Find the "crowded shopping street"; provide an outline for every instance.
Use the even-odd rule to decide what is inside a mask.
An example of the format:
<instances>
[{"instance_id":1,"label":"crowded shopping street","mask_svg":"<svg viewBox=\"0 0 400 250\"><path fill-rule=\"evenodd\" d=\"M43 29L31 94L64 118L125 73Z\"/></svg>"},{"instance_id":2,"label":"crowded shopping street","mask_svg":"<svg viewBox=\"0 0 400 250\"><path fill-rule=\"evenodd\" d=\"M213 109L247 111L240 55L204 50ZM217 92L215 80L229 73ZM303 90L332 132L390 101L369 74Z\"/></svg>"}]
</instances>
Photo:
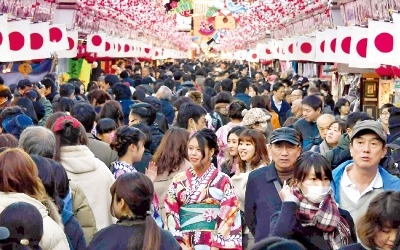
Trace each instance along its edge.
<instances>
[{"instance_id":1,"label":"crowded shopping street","mask_svg":"<svg viewBox=\"0 0 400 250\"><path fill-rule=\"evenodd\" d=\"M7 250L112 250L365 250L400 250L400 0L3 0L0 4L0 249Z\"/></svg>"}]
</instances>

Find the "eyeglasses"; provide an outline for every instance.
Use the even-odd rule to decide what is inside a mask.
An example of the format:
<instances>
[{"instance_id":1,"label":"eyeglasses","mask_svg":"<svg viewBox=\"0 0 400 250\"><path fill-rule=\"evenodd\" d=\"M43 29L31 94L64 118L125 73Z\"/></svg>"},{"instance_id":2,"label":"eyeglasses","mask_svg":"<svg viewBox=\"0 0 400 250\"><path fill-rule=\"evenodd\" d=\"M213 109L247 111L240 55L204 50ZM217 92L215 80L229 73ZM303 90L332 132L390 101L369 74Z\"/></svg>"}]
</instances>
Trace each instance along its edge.
<instances>
[{"instance_id":1,"label":"eyeglasses","mask_svg":"<svg viewBox=\"0 0 400 250\"><path fill-rule=\"evenodd\" d=\"M381 115L384 116L390 116L390 112L382 112Z\"/></svg>"}]
</instances>

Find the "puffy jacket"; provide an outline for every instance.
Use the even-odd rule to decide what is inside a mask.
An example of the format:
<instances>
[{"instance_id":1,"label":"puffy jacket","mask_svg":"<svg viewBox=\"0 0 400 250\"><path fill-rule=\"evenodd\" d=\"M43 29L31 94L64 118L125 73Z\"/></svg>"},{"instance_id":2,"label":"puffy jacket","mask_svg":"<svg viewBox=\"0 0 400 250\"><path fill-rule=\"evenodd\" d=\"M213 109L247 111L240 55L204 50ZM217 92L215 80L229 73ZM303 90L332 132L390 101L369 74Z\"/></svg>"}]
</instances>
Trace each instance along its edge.
<instances>
[{"instance_id":1,"label":"puffy jacket","mask_svg":"<svg viewBox=\"0 0 400 250\"><path fill-rule=\"evenodd\" d=\"M79 186L75 182L71 181L70 186L72 198L72 211L82 228L84 233L85 239L87 244L89 244L93 238L94 234L98 231L96 227L96 221L93 212L85 195Z\"/></svg>"},{"instance_id":2,"label":"puffy jacket","mask_svg":"<svg viewBox=\"0 0 400 250\"><path fill-rule=\"evenodd\" d=\"M8 193L0 192L0 213L9 205L18 202L26 202L34 206L38 209L41 214L43 218L43 236L40 242L40 246L45 250L64 250L69 249L69 245L65 234L62 227L61 227L48 215L48 211L45 205L44 205L39 201L23 193Z\"/></svg>"},{"instance_id":3,"label":"puffy jacket","mask_svg":"<svg viewBox=\"0 0 400 250\"><path fill-rule=\"evenodd\" d=\"M99 230L112 224L113 222L113 217L111 216L110 209L111 199L110 188L114 181L114 178L108 167L101 161L97 158L94 155L86 145L78 145L76 146L69 146L61 147L61 153L60 162L66 170L69 179L73 181L81 188L87 199L95 217L97 230Z\"/></svg>"}]
</instances>

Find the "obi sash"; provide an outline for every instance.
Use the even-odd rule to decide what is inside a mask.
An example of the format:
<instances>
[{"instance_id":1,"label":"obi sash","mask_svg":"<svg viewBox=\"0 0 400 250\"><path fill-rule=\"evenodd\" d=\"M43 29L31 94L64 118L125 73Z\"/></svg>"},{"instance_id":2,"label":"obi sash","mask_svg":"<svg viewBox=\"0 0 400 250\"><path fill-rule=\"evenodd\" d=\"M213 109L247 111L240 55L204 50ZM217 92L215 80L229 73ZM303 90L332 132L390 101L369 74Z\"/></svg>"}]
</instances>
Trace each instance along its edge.
<instances>
[{"instance_id":1,"label":"obi sash","mask_svg":"<svg viewBox=\"0 0 400 250\"><path fill-rule=\"evenodd\" d=\"M217 218L220 210L220 206L215 204L188 204L180 208L180 219L181 231L185 232L190 231L212 231L216 230Z\"/></svg>"}]
</instances>

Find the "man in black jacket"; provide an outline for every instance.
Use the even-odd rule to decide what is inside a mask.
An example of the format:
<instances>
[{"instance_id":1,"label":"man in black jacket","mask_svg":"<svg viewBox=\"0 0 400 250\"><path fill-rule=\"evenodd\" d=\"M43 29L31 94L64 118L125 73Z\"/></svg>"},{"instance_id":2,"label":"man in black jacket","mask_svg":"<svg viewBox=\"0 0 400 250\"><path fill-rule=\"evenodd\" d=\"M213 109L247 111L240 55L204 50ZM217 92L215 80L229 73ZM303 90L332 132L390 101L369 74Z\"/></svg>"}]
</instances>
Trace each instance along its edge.
<instances>
[{"instance_id":1,"label":"man in black jacket","mask_svg":"<svg viewBox=\"0 0 400 250\"><path fill-rule=\"evenodd\" d=\"M273 214L281 209L282 202L279 196L279 192L284 182L291 178L293 174L294 165L302 150L301 147L302 143L300 134L295 129L284 127L273 131L270 138L270 144L268 150L272 158L272 163L268 166L257 169L251 172L248 178L245 195L245 218L246 224L255 238L255 243L269 236L270 230L270 219Z\"/></svg>"}]
</instances>

